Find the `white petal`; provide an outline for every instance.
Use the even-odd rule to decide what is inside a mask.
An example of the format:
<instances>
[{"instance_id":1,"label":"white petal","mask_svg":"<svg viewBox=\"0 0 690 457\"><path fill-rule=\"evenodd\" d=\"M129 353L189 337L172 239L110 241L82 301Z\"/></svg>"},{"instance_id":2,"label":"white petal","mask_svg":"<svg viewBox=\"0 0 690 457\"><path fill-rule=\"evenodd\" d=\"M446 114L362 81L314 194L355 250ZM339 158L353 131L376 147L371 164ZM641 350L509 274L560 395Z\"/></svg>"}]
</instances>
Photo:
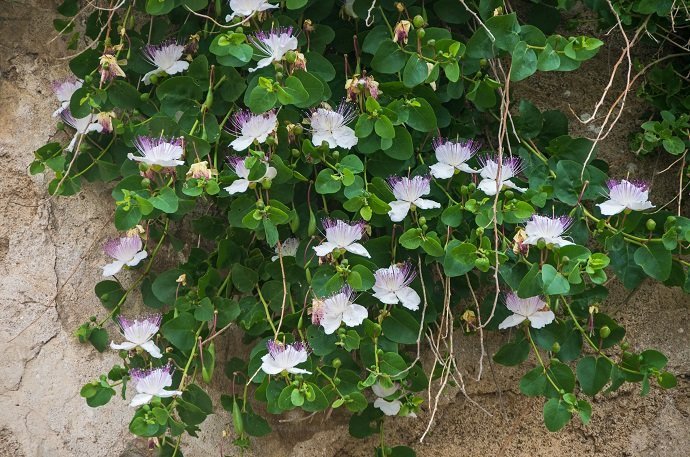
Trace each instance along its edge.
<instances>
[{"instance_id":1,"label":"white petal","mask_svg":"<svg viewBox=\"0 0 690 457\"><path fill-rule=\"evenodd\" d=\"M637 211L641 211L656 207L649 201L646 201L642 202L633 202L629 204L630 209Z\"/></svg>"},{"instance_id":2,"label":"white petal","mask_svg":"<svg viewBox=\"0 0 690 457\"><path fill-rule=\"evenodd\" d=\"M224 188L231 195L244 192L248 189L249 185L249 181L247 179L239 178L233 182L230 186Z\"/></svg>"},{"instance_id":3,"label":"white petal","mask_svg":"<svg viewBox=\"0 0 690 457\"><path fill-rule=\"evenodd\" d=\"M341 316L336 314L330 315L325 313L321 318L319 322L324 329L324 333L328 335L333 333L339 328L342 321Z\"/></svg>"},{"instance_id":4,"label":"white petal","mask_svg":"<svg viewBox=\"0 0 690 457\"><path fill-rule=\"evenodd\" d=\"M338 146L345 149L349 149L354 146L358 143L358 139L355 134L354 130L346 126L344 126L333 132L333 136Z\"/></svg>"},{"instance_id":5,"label":"white petal","mask_svg":"<svg viewBox=\"0 0 690 457\"><path fill-rule=\"evenodd\" d=\"M150 340L140 345L141 348L147 352L153 357L155 358L159 358L163 357L161 352L157 346L153 341Z\"/></svg>"},{"instance_id":6,"label":"white petal","mask_svg":"<svg viewBox=\"0 0 690 457\"><path fill-rule=\"evenodd\" d=\"M124 265L124 262L119 261L115 261L109 264L108 264L103 267L103 276L112 276L120 272Z\"/></svg>"},{"instance_id":7,"label":"white petal","mask_svg":"<svg viewBox=\"0 0 690 457\"><path fill-rule=\"evenodd\" d=\"M326 241L319 245L313 247L314 250L319 257L323 257L331 253L337 246L333 243Z\"/></svg>"},{"instance_id":8,"label":"white petal","mask_svg":"<svg viewBox=\"0 0 690 457\"><path fill-rule=\"evenodd\" d=\"M404 287L396 292L397 297L399 298L401 303L405 308L415 311L419 309L419 305L421 301L420 297L416 291L410 287Z\"/></svg>"},{"instance_id":9,"label":"white petal","mask_svg":"<svg viewBox=\"0 0 690 457\"><path fill-rule=\"evenodd\" d=\"M111 342L110 347L111 349L116 350L129 350L134 349L137 345L136 343L128 342L130 341L126 341L118 345L117 343Z\"/></svg>"},{"instance_id":10,"label":"white petal","mask_svg":"<svg viewBox=\"0 0 690 457\"><path fill-rule=\"evenodd\" d=\"M479 171L477 170L472 169L470 166L465 163L463 163L458 166L458 168L459 170L464 172L473 174L475 173L479 173Z\"/></svg>"},{"instance_id":11,"label":"white petal","mask_svg":"<svg viewBox=\"0 0 690 457\"><path fill-rule=\"evenodd\" d=\"M600 209L602 215L609 216L617 214L623 211L626 207L623 205L612 200L609 200L605 202L597 205Z\"/></svg>"},{"instance_id":12,"label":"white petal","mask_svg":"<svg viewBox=\"0 0 690 457\"><path fill-rule=\"evenodd\" d=\"M134 255L134 256L130 261L126 263L126 265L131 266L135 266L139 264L143 259L147 258L148 254L145 250L142 250Z\"/></svg>"},{"instance_id":13,"label":"white petal","mask_svg":"<svg viewBox=\"0 0 690 457\"><path fill-rule=\"evenodd\" d=\"M354 254L362 256L367 258L371 258L370 254L368 252L364 247L364 246L359 243L353 243L345 247L345 250Z\"/></svg>"},{"instance_id":14,"label":"white petal","mask_svg":"<svg viewBox=\"0 0 690 457\"><path fill-rule=\"evenodd\" d=\"M176 61L173 65L165 70L165 71L168 75L172 75L185 71L189 66L189 62L183 61L179 60L181 61Z\"/></svg>"},{"instance_id":15,"label":"white petal","mask_svg":"<svg viewBox=\"0 0 690 457\"><path fill-rule=\"evenodd\" d=\"M551 323L555 318L554 312L550 311L539 311L529 316L529 319L531 327L539 329Z\"/></svg>"},{"instance_id":16,"label":"white petal","mask_svg":"<svg viewBox=\"0 0 690 457\"><path fill-rule=\"evenodd\" d=\"M148 403L153 399L153 395L149 394L146 394L140 393L136 395L135 395L132 400L129 406L136 407L140 406Z\"/></svg>"},{"instance_id":17,"label":"white petal","mask_svg":"<svg viewBox=\"0 0 690 457\"><path fill-rule=\"evenodd\" d=\"M399 387L397 383L394 383L390 388L386 388L382 387L380 383L378 382L371 386L372 390L377 397L384 398L388 397L392 395L397 391Z\"/></svg>"},{"instance_id":18,"label":"white petal","mask_svg":"<svg viewBox=\"0 0 690 457\"><path fill-rule=\"evenodd\" d=\"M268 166L266 172L264 176L264 179L268 179L270 180L274 179L277 175L277 169L271 166Z\"/></svg>"},{"instance_id":19,"label":"white petal","mask_svg":"<svg viewBox=\"0 0 690 457\"><path fill-rule=\"evenodd\" d=\"M515 314L512 315L507 317L504 321L500 323L498 328L501 329L505 329L519 325L519 324L525 320L525 317L521 315Z\"/></svg>"},{"instance_id":20,"label":"white petal","mask_svg":"<svg viewBox=\"0 0 690 457\"><path fill-rule=\"evenodd\" d=\"M248 70L250 73L262 68L269 66L272 63L273 59L272 57L267 57L259 60L256 67Z\"/></svg>"},{"instance_id":21,"label":"white petal","mask_svg":"<svg viewBox=\"0 0 690 457\"><path fill-rule=\"evenodd\" d=\"M273 359L270 354L265 354L261 359L263 363L261 367L264 372L270 375L274 375L282 372L284 368L277 365Z\"/></svg>"},{"instance_id":22,"label":"white petal","mask_svg":"<svg viewBox=\"0 0 690 457\"><path fill-rule=\"evenodd\" d=\"M374 406L382 411L385 415L389 416L393 416L397 415L401 408L401 402L398 400L390 401L390 402L382 398L377 398L374 403Z\"/></svg>"},{"instance_id":23,"label":"white petal","mask_svg":"<svg viewBox=\"0 0 690 457\"><path fill-rule=\"evenodd\" d=\"M150 71L144 75L143 80L143 81L145 85L149 85L151 82L151 76L158 75L160 72L159 68L154 70Z\"/></svg>"},{"instance_id":24,"label":"white petal","mask_svg":"<svg viewBox=\"0 0 690 457\"><path fill-rule=\"evenodd\" d=\"M313 374L310 371L294 367L286 369L289 373L298 374Z\"/></svg>"},{"instance_id":25,"label":"white petal","mask_svg":"<svg viewBox=\"0 0 690 457\"><path fill-rule=\"evenodd\" d=\"M497 182L493 179L484 179L478 184L478 189L485 193L486 195L491 196L495 195L497 192Z\"/></svg>"},{"instance_id":26,"label":"white petal","mask_svg":"<svg viewBox=\"0 0 690 457\"><path fill-rule=\"evenodd\" d=\"M366 308L360 305L356 304L352 304L343 312L342 319L345 324L350 327L354 327L362 324L363 320L368 316L368 312Z\"/></svg>"},{"instance_id":27,"label":"white petal","mask_svg":"<svg viewBox=\"0 0 690 457\"><path fill-rule=\"evenodd\" d=\"M441 162L435 164L430 167L431 174L435 177L439 179L446 179L451 178L454 174L455 168L452 166Z\"/></svg>"},{"instance_id":28,"label":"white petal","mask_svg":"<svg viewBox=\"0 0 690 457\"><path fill-rule=\"evenodd\" d=\"M516 190L520 192L524 192L528 189L519 187L511 181L508 180L503 182L503 186L507 187L505 188L510 188L514 190Z\"/></svg>"},{"instance_id":29,"label":"white petal","mask_svg":"<svg viewBox=\"0 0 690 457\"><path fill-rule=\"evenodd\" d=\"M553 240L553 244L554 244L560 247L571 245L575 244L574 243L563 238L559 237L558 237Z\"/></svg>"},{"instance_id":30,"label":"white petal","mask_svg":"<svg viewBox=\"0 0 690 457\"><path fill-rule=\"evenodd\" d=\"M162 389L157 393L157 396L164 398L169 397L182 395L182 391L170 391Z\"/></svg>"},{"instance_id":31,"label":"white petal","mask_svg":"<svg viewBox=\"0 0 690 457\"><path fill-rule=\"evenodd\" d=\"M231 142L230 145L235 151L242 151L246 149L253 143L253 139L252 137L244 136L240 136Z\"/></svg>"},{"instance_id":32,"label":"white petal","mask_svg":"<svg viewBox=\"0 0 690 457\"><path fill-rule=\"evenodd\" d=\"M415 206L421 209L428 209L439 208L441 207L440 203L431 200L420 198L419 198L413 202Z\"/></svg>"},{"instance_id":33,"label":"white petal","mask_svg":"<svg viewBox=\"0 0 690 457\"><path fill-rule=\"evenodd\" d=\"M335 140L330 133L317 131L314 131L312 138L312 142L315 147L321 146L324 141L328 144L329 148L334 148L338 145Z\"/></svg>"},{"instance_id":34,"label":"white petal","mask_svg":"<svg viewBox=\"0 0 690 457\"><path fill-rule=\"evenodd\" d=\"M403 221L410 209L410 203L403 201L394 201L389 203L391 210L387 213L393 222L398 222Z\"/></svg>"},{"instance_id":35,"label":"white petal","mask_svg":"<svg viewBox=\"0 0 690 457\"><path fill-rule=\"evenodd\" d=\"M372 295L380 301L385 304L396 304L400 301L397 296L394 292L390 291L386 291L380 288L380 291L376 291L377 287L374 286L375 293Z\"/></svg>"}]
</instances>

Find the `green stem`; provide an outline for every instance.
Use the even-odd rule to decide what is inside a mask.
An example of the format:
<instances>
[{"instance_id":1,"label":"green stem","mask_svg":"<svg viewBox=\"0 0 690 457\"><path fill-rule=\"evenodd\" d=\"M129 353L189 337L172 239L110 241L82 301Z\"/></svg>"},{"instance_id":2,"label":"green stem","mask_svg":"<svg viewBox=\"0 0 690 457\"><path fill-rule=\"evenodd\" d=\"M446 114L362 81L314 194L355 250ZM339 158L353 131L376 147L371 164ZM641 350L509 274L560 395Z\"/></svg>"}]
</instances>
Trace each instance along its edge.
<instances>
[{"instance_id":1,"label":"green stem","mask_svg":"<svg viewBox=\"0 0 690 457\"><path fill-rule=\"evenodd\" d=\"M266 314L267 320L272 329L274 334L274 338L278 339L277 338L278 335L277 330L273 322L269 308L269 306L262 294L259 286L257 284L256 289L257 291L261 302L264 308Z\"/></svg>"}]
</instances>

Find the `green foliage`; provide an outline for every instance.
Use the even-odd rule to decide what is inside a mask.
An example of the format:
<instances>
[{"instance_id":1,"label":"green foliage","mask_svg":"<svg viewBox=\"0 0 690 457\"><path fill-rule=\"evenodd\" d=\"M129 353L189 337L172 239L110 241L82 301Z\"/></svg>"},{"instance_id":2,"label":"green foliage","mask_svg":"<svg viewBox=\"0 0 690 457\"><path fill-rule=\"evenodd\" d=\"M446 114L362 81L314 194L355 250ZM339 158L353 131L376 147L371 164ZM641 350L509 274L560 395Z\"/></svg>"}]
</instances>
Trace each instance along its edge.
<instances>
[{"instance_id":1,"label":"green foliage","mask_svg":"<svg viewBox=\"0 0 690 457\"><path fill-rule=\"evenodd\" d=\"M65 103L76 118L109 116L113 130L77 134L73 152L54 141L37 150L29 172L54 174L48 191L70 196L91 183L111 183L115 229L140 234L147 256L130 276L100 281L94 289L108 316L88 320L74 334L103 352L114 337L106 331L108 319L129 315L138 290L145 306L163 314L160 328L148 342L120 352L122 363L80 391L90 406L105 405L116 392L136 394L135 370L175 366L170 397L154 396L136 409L129 427L134 435L160 438L159 455L180 455L173 446L184 433L194 436L215 407L205 387L224 372L234 387L220 398L240 449L272 431L263 411L276 416L293 409L319 413L339 409L350 415L349 432L358 439L383 432L384 411L373 405L379 388L392 391L385 399L399 409L398 416L421 414L426 388L436 389L440 371L425 373L426 336L445 339L433 352L444 364L454 356L453 334L473 345L479 333L514 327L510 338L491 356L506 367L530 364L518 385L524 395L544 398L544 420L547 430L560 430L576 415L585 424L591 419L591 397L603 391L614 391L626 382L639 382L644 395L653 381L664 389L677 385L665 356L653 350L631 353L623 327L605 313L608 281L614 277L631 290L648 278L690 291L687 261L690 220L661 210L648 214L627 209L613 216L603 215L599 205L607 199L608 168L589 139L569 137L566 117L556 110L541 111L529 100L512 101L510 125L500 121L506 84L529 84L535 72L572 71L596 55L603 43L589 36L566 37L553 33L568 2L551 2L524 23L517 13L504 14L502 1L478 1L477 18L450 0L405 3L403 16L387 1L371 11L372 27L366 25L368 2L354 1L355 18L332 1L287 0L246 22L234 17L232 27L217 27L231 11L227 3L201 0L125 1L113 14L88 10L86 33L96 44L70 60L71 71L84 82ZM665 112L644 126L643 151L662 147L675 156L685 154L688 119L665 106L680 103L650 95ZM285 55L263 66L264 53L253 34L279 26L296 28ZM163 43L172 38L185 45L176 68L154 70L141 53L145 43ZM217 370L223 331L239 331L250 354ZM460 139L482 141L478 155L443 168L440 136L472 150ZM269 364L290 344L308 342L311 352L277 373ZM143 138L164 143L156 153L182 151L166 163L142 156ZM502 137L504 183L496 192L489 159L497 161L493 145ZM637 0L628 13L666 16L669 8ZM551 220L566 233L534 232L540 216L567 216ZM415 456L414 449L381 443L376 455ZM77 2L66 0L58 9L64 17L75 17ZM401 186L391 175L421 183L418 194ZM400 282L389 292L383 268ZM161 349L162 357L153 357L143 345L150 343ZM269 128L241 125L251 115ZM333 232L343 228L327 217L348 223L347 234ZM674 80L669 73L657 71L658 81ZM494 71L499 61L510 65L506 73ZM107 68L100 62L105 54L113 56ZM113 61L125 72L113 77ZM223 347L233 355L248 352ZM506 170L521 161L509 178Z\"/></svg>"}]
</instances>

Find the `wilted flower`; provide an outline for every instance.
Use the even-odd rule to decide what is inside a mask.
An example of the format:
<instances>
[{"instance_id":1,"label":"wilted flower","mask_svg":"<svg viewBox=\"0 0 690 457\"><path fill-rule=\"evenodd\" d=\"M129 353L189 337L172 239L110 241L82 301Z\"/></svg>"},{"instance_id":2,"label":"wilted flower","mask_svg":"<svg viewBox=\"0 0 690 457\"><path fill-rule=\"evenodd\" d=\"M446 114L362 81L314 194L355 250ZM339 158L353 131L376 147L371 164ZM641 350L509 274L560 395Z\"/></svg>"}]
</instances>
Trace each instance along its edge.
<instances>
[{"instance_id":1,"label":"wilted flower","mask_svg":"<svg viewBox=\"0 0 690 457\"><path fill-rule=\"evenodd\" d=\"M181 60L186 46L180 44L175 40L170 40L157 45L148 45L143 48L142 52L146 60L152 65L156 67L154 70L150 71L144 75L143 80L144 84L151 84L151 76L162 74L173 75L185 71L189 66L189 62Z\"/></svg>"},{"instance_id":2,"label":"wilted flower","mask_svg":"<svg viewBox=\"0 0 690 457\"><path fill-rule=\"evenodd\" d=\"M186 179L202 179L209 180L218 174L217 170L208 168L208 161L201 161L195 163L190 166L190 168L186 174Z\"/></svg>"},{"instance_id":3,"label":"wilted flower","mask_svg":"<svg viewBox=\"0 0 690 457\"><path fill-rule=\"evenodd\" d=\"M253 180L248 179L251 170L246 167L246 162L249 158L243 158L236 156L232 156L227 159L230 165L238 177L231 185L224 189L231 195L244 192L249 188L250 184L256 183L265 180L272 180L277 174L277 170L271 166L266 166L266 170L264 174L261 178ZM263 162L266 163L265 159Z\"/></svg>"},{"instance_id":4,"label":"wilted flower","mask_svg":"<svg viewBox=\"0 0 690 457\"><path fill-rule=\"evenodd\" d=\"M440 204L431 200L421 198L421 196L426 195L430 192L430 176L416 176L412 178L393 176L387 179L396 200L389 203L391 210L387 213L393 222L399 222L403 220L411 209L417 208L424 209L440 208Z\"/></svg>"},{"instance_id":5,"label":"wilted flower","mask_svg":"<svg viewBox=\"0 0 690 457\"><path fill-rule=\"evenodd\" d=\"M142 156L134 156L131 152L126 156L131 160L144 163L150 166L173 167L184 164L184 161L180 160L183 154L182 138L172 139L167 139L163 137L155 138L156 137L139 136L134 142L134 146Z\"/></svg>"},{"instance_id":6,"label":"wilted flower","mask_svg":"<svg viewBox=\"0 0 690 457\"><path fill-rule=\"evenodd\" d=\"M231 15L227 15L225 19L226 22L230 22L235 17L240 17L245 18L264 11L278 7L278 5L269 3L268 0L229 0L229 5L233 12Z\"/></svg>"},{"instance_id":7,"label":"wilted flower","mask_svg":"<svg viewBox=\"0 0 690 457\"><path fill-rule=\"evenodd\" d=\"M107 82L118 77L125 77L126 75L122 68L120 67L116 57L112 54L107 53L100 56L100 63L99 70L101 77L100 79L101 83Z\"/></svg>"},{"instance_id":8,"label":"wilted flower","mask_svg":"<svg viewBox=\"0 0 690 457\"><path fill-rule=\"evenodd\" d=\"M358 242L363 237L365 226L365 222L359 222L349 223L342 220L326 218L322 220L322 224L325 230L326 241L322 242L319 246L314 246L313 248L318 256L321 257L328 255L336 249L342 249L355 254L370 258L370 253Z\"/></svg>"},{"instance_id":9,"label":"wilted flower","mask_svg":"<svg viewBox=\"0 0 690 457\"><path fill-rule=\"evenodd\" d=\"M510 188L522 192L527 190L519 187L510 180L517 176L522 170L523 165L520 158L511 156L503 159L501 169L499 174L498 158L490 157L479 158L483 168L480 171L480 175L483 179L479 183L478 188L483 191L486 195L493 196L504 187Z\"/></svg>"},{"instance_id":10,"label":"wilted flower","mask_svg":"<svg viewBox=\"0 0 690 457\"><path fill-rule=\"evenodd\" d=\"M408 41L409 32L412 25L410 21L406 20L402 20L396 24L393 34L393 41L397 43L401 43L407 45Z\"/></svg>"},{"instance_id":11,"label":"wilted flower","mask_svg":"<svg viewBox=\"0 0 690 457\"><path fill-rule=\"evenodd\" d=\"M509 293L505 299L506 307L514 313L499 324L499 329L504 329L516 326L528 319L531 327L538 329L550 324L555 318L554 312L548 309L548 305L539 297L532 297L524 299L520 298L514 293Z\"/></svg>"},{"instance_id":12,"label":"wilted flower","mask_svg":"<svg viewBox=\"0 0 690 457\"><path fill-rule=\"evenodd\" d=\"M366 309L362 306L354 303L354 291L347 284L338 292L328 297L323 300L323 309L319 324L322 325L326 334L333 334L339 327L343 321L347 327L354 327L362 324L368 313Z\"/></svg>"},{"instance_id":13,"label":"wilted flower","mask_svg":"<svg viewBox=\"0 0 690 457\"><path fill-rule=\"evenodd\" d=\"M543 239L546 244L552 244L560 247L573 244L571 241L565 240L562 236L565 231L571 226L573 222L572 218L566 216L554 217L541 216L536 214L525 224L525 230L526 238L523 243L530 245L537 245L540 239Z\"/></svg>"},{"instance_id":14,"label":"wilted flower","mask_svg":"<svg viewBox=\"0 0 690 457\"><path fill-rule=\"evenodd\" d=\"M130 370L130 375L133 385L137 392L129 406L136 407L149 403L154 397L169 397L181 395L182 391L171 391L164 389L172 385L172 375L173 367L169 364L158 368L145 370L143 369L134 369Z\"/></svg>"},{"instance_id":15,"label":"wilted flower","mask_svg":"<svg viewBox=\"0 0 690 457\"><path fill-rule=\"evenodd\" d=\"M529 245L525 243L527 236L524 228L520 227L517 231L513 238L513 252L517 255L521 254L526 256L529 251Z\"/></svg>"},{"instance_id":16,"label":"wilted flower","mask_svg":"<svg viewBox=\"0 0 690 457\"><path fill-rule=\"evenodd\" d=\"M647 183L643 181L630 181L625 179L619 180L612 179L607 182L609 190L609 200L597 205L603 215L608 216L617 214L627 209L637 211L649 209L655 206L648 200L649 187Z\"/></svg>"},{"instance_id":17,"label":"wilted flower","mask_svg":"<svg viewBox=\"0 0 690 457\"><path fill-rule=\"evenodd\" d=\"M279 260L279 254L283 257L295 257L297 252L298 247L300 242L297 238L291 237L282 242L280 252L276 244L275 252L276 254L270 259L273 261Z\"/></svg>"},{"instance_id":18,"label":"wilted flower","mask_svg":"<svg viewBox=\"0 0 690 457\"><path fill-rule=\"evenodd\" d=\"M143 244L141 239L138 235L130 236L116 238L108 240L103 247L104 252L115 260L115 261L103 267L103 276L112 276L121 271L124 266L137 266L142 260L146 258L148 254L143 248Z\"/></svg>"},{"instance_id":19,"label":"wilted flower","mask_svg":"<svg viewBox=\"0 0 690 457\"><path fill-rule=\"evenodd\" d=\"M284 371L295 374L311 374L311 372L300 368L296 368L296 366L307 361L309 353L309 348L306 343L301 342L297 342L290 344L285 344L272 340L267 341L268 353L261 358L262 362L261 368L266 374L273 375L281 373Z\"/></svg>"},{"instance_id":20,"label":"wilted flower","mask_svg":"<svg viewBox=\"0 0 690 457\"><path fill-rule=\"evenodd\" d=\"M102 131L110 134L113 130L112 119L116 117L115 113L111 111L106 112L101 112L96 115L96 120L102 127Z\"/></svg>"},{"instance_id":21,"label":"wilted flower","mask_svg":"<svg viewBox=\"0 0 690 457\"><path fill-rule=\"evenodd\" d=\"M338 147L349 149L357 144L358 140L353 129L347 126L356 116L354 108L350 105L342 102L336 110L321 107L313 110L310 117L310 121L312 133L312 143L318 148L325 140L331 149Z\"/></svg>"},{"instance_id":22,"label":"wilted flower","mask_svg":"<svg viewBox=\"0 0 690 457\"><path fill-rule=\"evenodd\" d=\"M385 304L395 304L400 303L406 308L414 311L419 309L420 298L416 291L409 286L416 276L416 273L411 264L406 262L401 265L391 265L390 267L378 269L375 273L375 283L373 287L374 292L373 296Z\"/></svg>"},{"instance_id":23,"label":"wilted flower","mask_svg":"<svg viewBox=\"0 0 690 457\"><path fill-rule=\"evenodd\" d=\"M460 171L468 173L477 173L477 171L472 169L466 162L474 156L481 146L481 143L473 140L461 141L453 141L440 138L436 138L433 143L436 158L438 162L430 167L431 174L438 179L445 179L450 178L456 173Z\"/></svg>"},{"instance_id":24,"label":"wilted flower","mask_svg":"<svg viewBox=\"0 0 690 457\"><path fill-rule=\"evenodd\" d=\"M246 149L255 142L260 143L264 143L269 135L275 131L278 126L277 114L272 110L262 114L256 115L247 110L243 110L235 113L232 118L231 125L225 130L238 137L229 144L235 151L242 151Z\"/></svg>"},{"instance_id":25,"label":"wilted flower","mask_svg":"<svg viewBox=\"0 0 690 457\"><path fill-rule=\"evenodd\" d=\"M311 315L311 321L313 325L320 325L320 321L323 315L323 310L324 300L320 298L314 298L312 301L312 305L309 311Z\"/></svg>"},{"instance_id":26,"label":"wilted flower","mask_svg":"<svg viewBox=\"0 0 690 457\"><path fill-rule=\"evenodd\" d=\"M73 117L68 107L60 113L61 119L68 125L75 129L76 132L69 144L65 149L65 151L72 152L77 143L79 136L86 134L89 132L97 132L99 133L103 131L103 127L97 120L97 116L92 114L85 117L77 119Z\"/></svg>"},{"instance_id":27,"label":"wilted flower","mask_svg":"<svg viewBox=\"0 0 690 457\"><path fill-rule=\"evenodd\" d=\"M361 93L364 97L370 96L374 99L378 98L380 94L379 87L379 83L375 80L373 76L361 76L356 74L346 81L345 87L347 94L347 100L351 102L357 102L358 97Z\"/></svg>"},{"instance_id":28,"label":"wilted flower","mask_svg":"<svg viewBox=\"0 0 690 457\"><path fill-rule=\"evenodd\" d=\"M263 57L257 63L257 67L248 70L252 73L258 69L266 67L274 62L280 62L288 51L296 51L298 44L297 38L292 35L293 31L292 27L285 28L273 28L269 32L259 31L254 35L249 37L249 41L258 49L259 55Z\"/></svg>"},{"instance_id":29,"label":"wilted flower","mask_svg":"<svg viewBox=\"0 0 690 457\"><path fill-rule=\"evenodd\" d=\"M56 96L61 105L53 114L53 118L59 115L65 110L69 108L71 98L75 91L82 87L84 81L74 78L68 78L68 79L53 82L53 89Z\"/></svg>"},{"instance_id":30,"label":"wilted flower","mask_svg":"<svg viewBox=\"0 0 690 457\"><path fill-rule=\"evenodd\" d=\"M128 319L121 315L117 319L126 341L120 344L111 342L110 347L115 350L130 350L139 347L147 352L154 358L161 358L162 355L159 349L152 340L159 330L162 319L162 314L153 314L132 319Z\"/></svg>"}]
</instances>

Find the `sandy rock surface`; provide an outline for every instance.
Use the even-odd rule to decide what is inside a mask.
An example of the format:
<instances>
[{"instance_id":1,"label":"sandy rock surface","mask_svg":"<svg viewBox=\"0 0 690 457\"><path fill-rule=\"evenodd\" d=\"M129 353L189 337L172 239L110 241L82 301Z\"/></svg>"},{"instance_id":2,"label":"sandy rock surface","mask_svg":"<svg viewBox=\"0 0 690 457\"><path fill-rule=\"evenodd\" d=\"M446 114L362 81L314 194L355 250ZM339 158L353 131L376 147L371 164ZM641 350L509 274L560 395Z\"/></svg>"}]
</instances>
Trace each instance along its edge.
<instances>
[{"instance_id":1,"label":"sandy rock surface","mask_svg":"<svg viewBox=\"0 0 690 457\"><path fill-rule=\"evenodd\" d=\"M100 280L101 242L115 231L109 222L113 207L108 188L88 185L75 197L50 199L45 192L49 178L27 174L34 151L57 134L50 115L56 106L49 82L67 74L66 50L60 40L47 44L52 36L55 0L0 0L0 183L0 433L0 457L147 456L146 443L133 437L127 429L132 410L118 397L104 407L92 410L79 395L80 386L107 370L117 359L113 352L101 354L74 339L72 331L91 314L103 314L92 287ZM386 425L390 443L414 445L419 456L657 456L686 456L690 447L690 299L680 291L646 283L633 294L615 285L606 309L623 320L634 346L657 348L670 355L670 369L679 375L679 388L664 393L655 388L647 398L640 398L636 389L627 388L610 397L595 399L593 420L586 428L575 421L559 434L551 434L542 426L541 401L520 396L516 383L526 368L485 370L482 382L475 382L478 355L477 338L458 335L455 341L466 371L467 394L491 415L469 402L457 389L449 389L441 398L434 427L423 444L416 443L429 418L428 411L418 419L396 419ZM361 441L348 436L346 420L336 415L325 423L320 415L309 421L274 421L274 435L254 441L253 450L243 455L337 457L371 456L376 439ZM540 76L528 87L519 87L519 93L544 108L568 110L569 105L578 115L591 111L608 78L608 72L619 51L614 43L578 72ZM636 160L629 151L627 135L642 110L633 100L627 107L618 130L601 143L602 153L622 176L632 166L648 178L666 166L654 159ZM189 440L184 447L186 456L240 455L229 438L222 438L230 417L220 409L202 425L202 439ZM674 181L663 176L656 181L652 198L665 202L674 196ZM235 335L228 335L224 342L226 358L244 351ZM592 136L591 126L573 124L576 134ZM224 389L223 380L208 389L215 400ZM487 348L492 354L502 342L497 338L487 340Z\"/></svg>"}]
</instances>

